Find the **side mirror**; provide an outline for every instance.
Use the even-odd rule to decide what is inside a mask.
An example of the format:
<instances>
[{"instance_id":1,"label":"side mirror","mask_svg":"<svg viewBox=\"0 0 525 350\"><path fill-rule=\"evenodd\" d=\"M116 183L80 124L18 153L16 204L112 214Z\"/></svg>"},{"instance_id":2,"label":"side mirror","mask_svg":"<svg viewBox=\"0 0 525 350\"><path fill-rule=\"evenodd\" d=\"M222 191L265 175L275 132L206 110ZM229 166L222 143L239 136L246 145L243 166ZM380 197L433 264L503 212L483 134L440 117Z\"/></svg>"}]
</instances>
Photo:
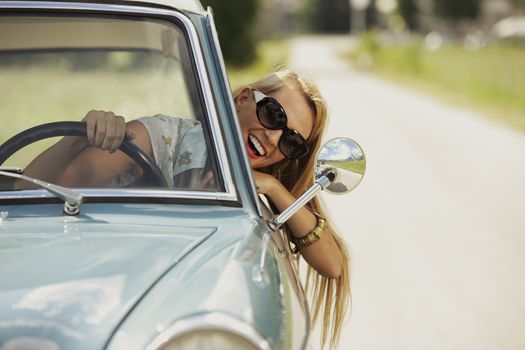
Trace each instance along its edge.
<instances>
[{"instance_id":1,"label":"side mirror","mask_svg":"<svg viewBox=\"0 0 525 350\"><path fill-rule=\"evenodd\" d=\"M315 182L322 176L325 175L331 180L329 185L324 189L328 192L334 194L345 194L351 191L357 187L363 178L366 168L366 158L362 149L358 143L348 138L335 138L324 144L320 150L317 157L317 165L315 171Z\"/></svg>"},{"instance_id":2,"label":"side mirror","mask_svg":"<svg viewBox=\"0 0 525 350\"><path fill-rule=\"evenodd\" d=\"M326 189L329 193L340 194L347 193L356 188L361 181L364 175L366 167L366 160L362 148L353 140L346 138L336 138L326 143L321 149L317 157L317 164L314 176L315 184L285 210L280 214L269 220L268 225L271 230L275 230L285 223L290 217L321 191Z\"/></svg>"}]
</instances>

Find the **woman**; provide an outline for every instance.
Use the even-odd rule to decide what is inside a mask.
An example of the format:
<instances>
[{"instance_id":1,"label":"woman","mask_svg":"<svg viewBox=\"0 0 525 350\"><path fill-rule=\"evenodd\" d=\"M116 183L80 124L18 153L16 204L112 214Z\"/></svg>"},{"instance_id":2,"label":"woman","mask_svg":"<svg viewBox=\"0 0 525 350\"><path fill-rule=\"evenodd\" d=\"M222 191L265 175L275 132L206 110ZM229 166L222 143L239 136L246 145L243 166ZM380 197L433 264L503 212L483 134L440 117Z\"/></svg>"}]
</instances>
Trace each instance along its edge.
<instances>
[{"instance_id":1,"label":"woman","mask_svg":"<svg viewBox=\"0 0 525 350\"><path fill-rule=\"evenodd\" d=\"M288 117L288 128L297 130L306 138L309 149L308 153L297 159L288 159L281 154L269 159L252 159L249 147L248 152L259 193L267 194L280 212L313 185L315 156L321 146L322 136L327 124L327 109L326 102L313 82L302 78L296 73L289 71L280 71L268 75L247 87L274 97L282 105ZM313 324L321 317L322 321L322 341L323 347L329 335L331 349L337 344L350 296L349 256L344 242L329 222L323 229L322 238L307 247L299 247L300 253L308 263L306 290L312 301ZM291 238L303 237L316 227L316 216L312 213L317 213L322 217L326 217L325 210L316 196L307 206L296 213L287 223L288 233ZM274 133L256 124L250 116L249 111L253 114L253 105L244 105L243 100L248 94L245 86L234 91L235 103L245 141L249 132L267 134L269 140L280 137L283 133L279 130ZM275 140L271 151L276 152Z\"/></svg>"},{"instance_id":2,"label":"woman","mask_svg":"<svg viewBox=\"0 0 525 350\"><path fill-rule=\"evenodd\" d=\"M258 192L268 196L278 211L282 211L313 184L313 176L315 156L320 147L327 120L326 104L315 85L290 71L280 71L269 74L252 84L240 88L234 92L234 99L244 141ZM126 135L159 163L159 150L164 140L160 140L152 125L152 119L140 119L126 124L123 118L110 112L92 111L83 118L87 125L87 140L83 138L66 137L35 159L26 169L25 174L67 186L98 186L124 173L139 175L141 171L135 163L121 152L115 152ZM337 343L350 295L349 262L348 254L343 241L336 233L332 225L324 220L326 216L319 200L315 198L291 217L287 223L288 234L309 266L306 284L307 293L312 299L314 323L321 315L323 324L322 341L324 346L329 335L331 348ZM214 180L209 171L201 180L203 187ZM187 125L187 134L198 131L199 125ZM180 119L164 117L163 122L168 124L174 119L179 126ZM322 237L316 240L312 239L312 231ZM170 163L169 168L177 167L175 163ZM166 164L159 164L159 168L166 168Z\"/></svg>"}]
</instances>

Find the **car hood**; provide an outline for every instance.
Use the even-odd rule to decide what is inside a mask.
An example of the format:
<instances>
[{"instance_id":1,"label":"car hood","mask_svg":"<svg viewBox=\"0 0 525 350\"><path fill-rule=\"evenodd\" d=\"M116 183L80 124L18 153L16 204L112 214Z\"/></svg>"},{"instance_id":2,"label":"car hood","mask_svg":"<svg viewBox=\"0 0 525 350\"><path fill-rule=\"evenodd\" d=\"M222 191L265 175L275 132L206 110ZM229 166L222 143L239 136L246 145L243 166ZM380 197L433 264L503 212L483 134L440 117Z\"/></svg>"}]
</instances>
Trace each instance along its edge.
<instances>
[{"instance_id":1,"label":"car hood","mask_svg":"<svg viewBox=\"0 0 525 350\"><path fill-rule=\"evenodd\" d=\"M66 220L62 218L40 219L38 228L34 226L34 218L17 218L0 224L0 348L48 349L65 349L102 348L122 319L159 278L198 245L215 232L215 227L201 227L149 225L138 224L136 220L130 223L118 223L84 217Z\"/></svg>"}]
</instances>

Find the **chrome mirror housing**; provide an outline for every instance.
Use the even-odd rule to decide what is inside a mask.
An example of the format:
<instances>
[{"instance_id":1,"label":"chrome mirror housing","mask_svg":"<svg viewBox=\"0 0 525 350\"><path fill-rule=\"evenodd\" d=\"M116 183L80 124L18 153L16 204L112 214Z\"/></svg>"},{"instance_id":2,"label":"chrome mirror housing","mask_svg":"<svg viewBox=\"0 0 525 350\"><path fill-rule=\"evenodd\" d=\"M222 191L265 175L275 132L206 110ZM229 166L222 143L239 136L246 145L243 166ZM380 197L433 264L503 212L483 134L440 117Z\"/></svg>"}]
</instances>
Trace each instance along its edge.
<instances>
[{"instance_id":1,"label":"chrome mirror housing","mask_svg":"<svg viewBox=\"0 0 525 350\"><path fill-rule=\"evenodd\" d=\"M324 175L330 179L330 184L324 189L328 192L334 194L345 194L351 191L357 187L363 178L366 168L366 158L362 149L358 143L348 138L335 138L324 144L320 150L317 157L317 163L314 176L316 181Z\"/></svg>"}]
</instances>

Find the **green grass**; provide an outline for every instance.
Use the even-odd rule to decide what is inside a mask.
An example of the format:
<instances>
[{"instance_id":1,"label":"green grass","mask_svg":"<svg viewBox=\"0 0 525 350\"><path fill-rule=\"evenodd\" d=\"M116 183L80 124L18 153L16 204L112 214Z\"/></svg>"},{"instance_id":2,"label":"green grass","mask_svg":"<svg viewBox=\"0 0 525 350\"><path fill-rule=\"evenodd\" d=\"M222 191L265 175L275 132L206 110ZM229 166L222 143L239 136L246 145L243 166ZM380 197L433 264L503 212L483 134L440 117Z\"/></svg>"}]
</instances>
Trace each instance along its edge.
<instances>
[{"instance_id":1,"label":"green grass","mask_svg":"<svg viewBox=\"0 0 525 350\"><path fill-rule=\"evenodd\" d=\"M349 163L342 166L342 168L350 171L356 173L360 174L364 174L366 170L366 161L364 160L356 160L358 161L349 162Z\"/></svg>"},{"instance_id":2,"label":"green grass","mask_svg":"<svg viewBox=\"0 0 525 350\"><path fill-rule=\"evenodd\" d=\"M436 51L426 50L421 40L415 39L402 45L382 45L374 34L368 34L363 37L357 50L349 55L354 63L364 62L370 66L366 67L383 76L408 85L419 90L433 94L452 102L464 105L525 132L525 48L508 44L491 45L476 51L469 51L458 45L448 45Z\"/></svg>"},{"instance_id":3,"label":"green grass","mask_svg":"<svg viewBox=\"0 0 525 350\"><path fill-rule=\"evenodd\" d=\"M182 86L181 78L167 79L160 74L155 75L150 72L137 71L129 72L102 72L72 71L56 67L51 69L45 66L30 69L10 68L0 69L0 89L3 101L0 105L0 144L15 134L32 126L54 121L80 121L88 111L93 109L107 110L125 116L128 121L143 116L161 113L185 116L191 113L189 100ZM25 167L29 161L57 140L51 139L36 143L16 153L5 165Z\"/></svg>"}]
</instances>

